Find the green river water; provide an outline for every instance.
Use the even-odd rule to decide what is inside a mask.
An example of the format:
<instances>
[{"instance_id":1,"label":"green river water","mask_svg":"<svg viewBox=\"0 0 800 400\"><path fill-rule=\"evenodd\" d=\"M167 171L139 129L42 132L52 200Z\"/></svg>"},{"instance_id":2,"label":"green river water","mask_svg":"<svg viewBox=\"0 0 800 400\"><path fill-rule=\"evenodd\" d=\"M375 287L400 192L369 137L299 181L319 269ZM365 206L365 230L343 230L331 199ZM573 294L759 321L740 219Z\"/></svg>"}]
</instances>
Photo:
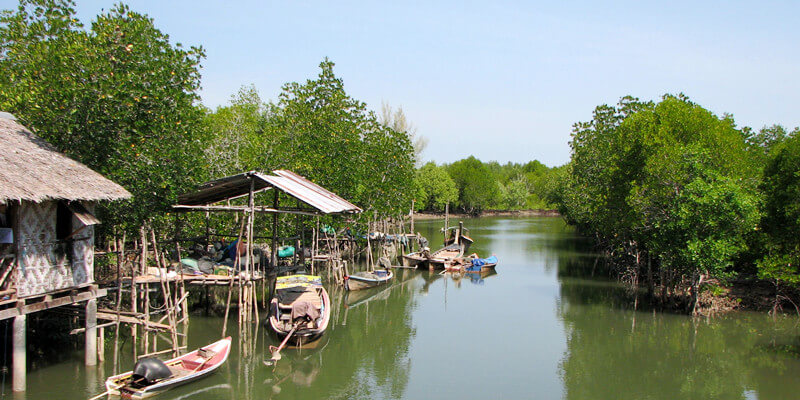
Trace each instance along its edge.
<instances>
[{"instance_id":1,"label":"green river water","mask_svg":"<svg viewBox=\"0 0 800 400\"><path fill-rule=\"evenodd\" d=\"M347 293L329 286L334 313L327 334L311 349L284 349L283 358L275 367L265 366L268 345L278 343L262 326L246 341L238 340L235 315L231 320L235 346L227 363L213 376L163 394L160 399L608 399L800 399L800 360L797 317L773 317L762 313L736 313L708 320L646 310L634 311L628 291L611 279L590 276L597 270L596 256L589 251L588 242L576 236L560 218L480 218L464 220L475 243L472 250L484 256L495 253L500 259L496 275L459 277L412 270L398 270L395 282L383 288ZM65 360L29 370L27 393L12 398L43 399L84 399L103 391L103 380L113 372L111 339L106 350L107 361L94 368L83 367L83 350L77 350ZM189 324L188 345L192 349L219 339L222 318L193 315ZM441 221L426 221L416 224L435 249L441 242ZM125 344L121 369L132 367L130 343ZM10 383L7 378L4 390L10 399Z\"/></svg>"}]
</instances>

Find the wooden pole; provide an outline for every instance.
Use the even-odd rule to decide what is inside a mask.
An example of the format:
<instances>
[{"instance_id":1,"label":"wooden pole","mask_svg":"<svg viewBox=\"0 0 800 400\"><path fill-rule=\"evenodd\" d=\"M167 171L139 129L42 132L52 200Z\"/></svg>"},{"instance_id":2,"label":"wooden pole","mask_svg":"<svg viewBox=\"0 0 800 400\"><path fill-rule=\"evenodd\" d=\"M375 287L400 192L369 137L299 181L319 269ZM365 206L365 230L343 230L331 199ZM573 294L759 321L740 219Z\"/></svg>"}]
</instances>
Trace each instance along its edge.
<instances>
[{"instance_id":1,"label":"wooden pole","mask_svg":"<svg viewBox=\"0 0 800 400\"><path fill-rule=\"evenodd\" d=\"M414 216L415 200L412 200L412 206L410 212L410 233L415 233Z\"/></svg>"},{"instance_id":2,"label":"wooden pole","mask_svg":"<svg viewBox=\"0 0 800 400\"><path fill-rule=\"evenodd\" d=\"M85 325L85 366L93 366L97 364L97 299L89 299L85 307L86 312Z\"/></svg>"},{"instance_id":3,"label":"wooden pole","mask_svg":"<svg viewBox=\"0 0 800 400\"><path fill-rule=\"evenodd\" d=\"M134 261L131 264L131 309L134 314L138 313L138 309L137 305L138 299L136 279L136 267ZM138 324L131 324L132 343L134 360L137 355L138 337ZM135 242L135 248L137 245L135 240Z\"/></svg>"},{"instance_id":4,"label":"wooden pole","mask_svg":"<svg viewBox=\"0 0 800 400\"><path fill-rule=\"evenodd\" d=\"M249 203L249 209L247 233L247 251L248 259L245 276L246 282L246 300L249 300L249 297L252 293L252 286L251 281L255 267L253 247L253 236L255 208L254 203L254 192L255 180L251 178L248 205ZM252 321L251 305L251 301L246 301L245 306L245 321Z\"/></svg>"},{"instance_id":5,"label":"wooden pole","mask_svg":"<svg viewBox=\"0 0 800 400\"><path fill-rule=\"evenodd\" d=\"M156 235L154 229L151 232L151 237L155 261L159 271L159 275L167 316L169 322L172 345L173 352L173 356L177 356L177 353L179 345L177 339L177 325L176 308L173 301L168 281L166 276L167 272L167 267L166 260L162 260L159 253L158 248ZM149 304L148 302L147 313L149 323ZM154 336L154 352L155 348L156 340Z\"/></svg>"},{"instance_id":6,"label":"wooden pole","mask_svg":"<svg viewBox=\"0 0 800 400\"><path fill-rule=\"evenodd\" d=\"M124 231L121 242L118 244L117 248L119 252L117 262L117 295L115 309L117 316L115 327L114 356L113 354L113 372L115 376L117 374L117 370L119 350L119 334L120 324L119 319L122 295L122 283L121 274L122 268L125 258L125 248L126 234Z\"/></svg>"},{"instance_id":7,"label":"wooden pole","mask_svg":"<svg viewBox=\"0 0 800 400\"><path fill-rule=\"evenodd\" d=\"M446 202L445 217L444 234L446 240L447 230L447 229L449 225L449 201L447 204Z\"/></svg>"},{"instance_id":8,"label":"wooden pole","mask_svg":"<svg viewBox=\"0 0 800 400\"><path fill-rule=\"evenodd\" d=\"M279 214L274 212L273 217L273 226L272 249L272 254L271 259L273 268L277 268L277 243ZM278 209L279 205L279 192L275 187L274 190L273 208Z\"/></svg>"},{"instance_id":9,"label":"wooden pole","mask_svg":"<svg viewBox=\"0 0 800 400\"><path fill-rule=\"evenodd\" d=\"M105 362L105 354L104 337L105 337L104 333L105 327L98 327L97 342L96 344L97 348L98 362Z\"/></svg>"},{"instance_id":10,"label":"wooden pole","mask_svg":"<svg viewBox=\"0 0 800 400\"><path fill-rule=\"evenodd\" d=\"M20 315L13 318L13 337L12 374L12 390L15 392L22 392L26 391L26 315Z\"/></svg>"},{"instance_id":11,"label":"wooden pole","mask_svg":"<svg viewBox=\"0 0 800 400\"><path fill-rule=\"evenodd\" d=\"M229 315L229 311L230 307L232 290L233 289L234 277L233 275L230 276L229 289L226 304L222 332L222 337L226 336L227 323ZM244 219L243 219L240 227L239 236L239 242L243 234L244 224ZM237 261L235 265L240 265L239 259L240 258L236 257ZM238 241L237 244L238 247Z\"/></svg>"}]
</instances>

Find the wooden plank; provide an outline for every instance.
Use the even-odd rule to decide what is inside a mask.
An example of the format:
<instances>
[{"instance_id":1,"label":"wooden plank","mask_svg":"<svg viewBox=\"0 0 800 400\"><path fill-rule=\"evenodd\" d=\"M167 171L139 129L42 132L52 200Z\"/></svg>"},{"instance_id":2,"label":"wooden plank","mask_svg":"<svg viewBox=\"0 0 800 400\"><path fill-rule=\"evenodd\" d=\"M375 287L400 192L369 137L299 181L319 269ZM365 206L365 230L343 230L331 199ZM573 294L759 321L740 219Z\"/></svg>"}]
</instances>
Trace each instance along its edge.
<instances>
[{"instance_id":1,"label":"wooden plank","mask_svg":"<svg viewBox=\"0 0 800 400\"><path fill-rule=\"evenodd\" d=\"M154 322L146 322L138 318L122 315L118 317L115 313L97 312L97 318L100 319L112 321L116 321L118 320L123 323L127 323L146 326L146 328L167 330L171 329L169 325L161 324Z\"/></svg>"},{"instance_id":2,"label":"wooden plank","mask_svg":"<svg viewBox=\"0 0 800 400\"><path fill-rule=\"evenodd\" d=\"M47 301L43 299L38 302L30 304L21 304L18 307L0 310L0 320L2 320L35 312L62 306L86 301L97 298L106 296L108 290L104 289L95 289L97 290L87 291L80 293L57 298Z\"/></svg>"},{"instance_id":3,"label":"wooden plank","mask_svg":"<svg viewBox=\"0 0 800 400\"><path fill-rule=\"evenodd\" d=\"M116 325L116 322L107 322L109 323L99 324L95 327L99 329ZM77 328L72 330L68 333L71 335L74 335L79 333L83 333L85 330L85 328Z\"/></svg>"}]
</instances>

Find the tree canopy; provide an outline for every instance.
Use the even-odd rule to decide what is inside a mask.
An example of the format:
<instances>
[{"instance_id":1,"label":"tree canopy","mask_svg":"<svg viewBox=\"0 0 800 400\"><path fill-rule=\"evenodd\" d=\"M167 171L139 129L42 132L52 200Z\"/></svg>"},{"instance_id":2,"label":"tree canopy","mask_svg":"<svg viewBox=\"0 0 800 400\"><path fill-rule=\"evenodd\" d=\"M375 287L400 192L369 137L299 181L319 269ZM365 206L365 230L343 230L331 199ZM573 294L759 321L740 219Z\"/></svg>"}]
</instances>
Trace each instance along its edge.
<instances>
[{"instance_id":1,"label":"tree canopy","mask_svg":"<svg viewBox=\"0 0 800 400\"><path fill-rule=\"evenodd\" d=\"M565 188L561 193L561 211L581 229L592 233L614 252L637 260L633 273L638 274L643 255L651 256L665 272L662 285L670 287L686 279L697 283L703 275L724 278L738 256L747 249L747 234L755 229L758 221L758 172L742 131L736 128L731 116L718 117L683 96L666 95L659 103L643 102L631 97L624 97L617 107L603 105L595 109L593 121L575 124L571 145L573 152Z\"/></svg>"},{"instance_id":2,"label":"tree canopy","mask_svg":"<svg viewBox=\"0 0 800 400\"><path fill-rule=\"evenodd\" d=\"M124 186L134 195L132 200L112 205L113 212L106 213L106 221L139 225L153 210L165 210L179 192L183 192L199 173L195 158L200 149L193 133L198 127L202 114L196 106L200 84L199 66L205 52L199 47L184 48L179 44L171 44L168 37L154 26L153 20L120 4L97 17L87 31L75 16L74 2L66 0L22 0L16 10L2 11L0 22L0 107L17 115L21 122L62 151Z\"/></svg>"}]
</instances>

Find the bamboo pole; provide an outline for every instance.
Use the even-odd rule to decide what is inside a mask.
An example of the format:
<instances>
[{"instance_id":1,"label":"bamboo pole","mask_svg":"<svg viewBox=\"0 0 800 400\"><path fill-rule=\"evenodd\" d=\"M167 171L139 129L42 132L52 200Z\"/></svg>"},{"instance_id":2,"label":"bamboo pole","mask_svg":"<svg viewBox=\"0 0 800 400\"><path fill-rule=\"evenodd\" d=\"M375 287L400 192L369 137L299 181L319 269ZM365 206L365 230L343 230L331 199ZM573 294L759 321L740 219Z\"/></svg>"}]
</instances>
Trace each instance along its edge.
<instances>
[{"instance_id":1,"label":"bamboo pole","mask_svg":"<svg viewBox=\"0 0 800 400\"><path fill-rule=\"evenodd\" d=\"M137 285L135 280L136 278L136 267L135 262L131 262L131 309L133 313L138 313L138 305L137 307L138 300ZM136 359L138 343L138 328L137 324L131 324L132 343L134 359ZM134 252L138 251L138 242L134 239Z\"/></svg>"},{"instance_id":2,"label":"bamboo pole","mask_svg":"<svg viewBox=\"0 0 800 400\"><path fill-rule=\"evenodd\" d=\"M232 290L233 290L234 277L232 274L230 278L229 288L225 310L225 314L223 324L222 335L220 336L225 337L226 335L227 324L231 299ZM239 236L239 242L243 234L244 226L244 219L243 219L240 227ZM235 266L240 263L238 256L236 258L237 262L236 262ZM236 254L238 255L238 249ZM238 247L238 241L237 244Z\"/></svg>"},{"instance_id":3,"label":"bamboo pole","mask_svg":"<svg viewBox=\"0 0 800 400\"><path fill-rule=\"evenodd\" d=\"M166 278L167 270L166 261L162 262L158 249L156 235L154 229L150 230L154 256L154 257L159 273L159 279L164 299L165 309L169 323L172 342L173 356L177 356L177 349L179 345L177 341L176 326L175 308L172 303L172 298L170 288ZM154 338L154 352L156 343ZM148 317L149 315L149 302L148 304ZM149 318L147 320L149 323Z\"/></svg>"},{"instance_id":4,"label":"bamboo pole","mask_svg":"<svg viewBox=\"0 0 800 400\"><path fill-rule=\"evenodd\" d=\"M122 282L121 275L122 267L125 257L125 250L126 232L123 232L121 243L116 246L118 251L119 251L117 261L117 295L115 307L117 318L115 322L115 339L114 343L113 368L113 374L116 375L118 370L117 370L119 350L119 335L120 323L119 319L122 295Z\"/></svg>"}]
</instances>

